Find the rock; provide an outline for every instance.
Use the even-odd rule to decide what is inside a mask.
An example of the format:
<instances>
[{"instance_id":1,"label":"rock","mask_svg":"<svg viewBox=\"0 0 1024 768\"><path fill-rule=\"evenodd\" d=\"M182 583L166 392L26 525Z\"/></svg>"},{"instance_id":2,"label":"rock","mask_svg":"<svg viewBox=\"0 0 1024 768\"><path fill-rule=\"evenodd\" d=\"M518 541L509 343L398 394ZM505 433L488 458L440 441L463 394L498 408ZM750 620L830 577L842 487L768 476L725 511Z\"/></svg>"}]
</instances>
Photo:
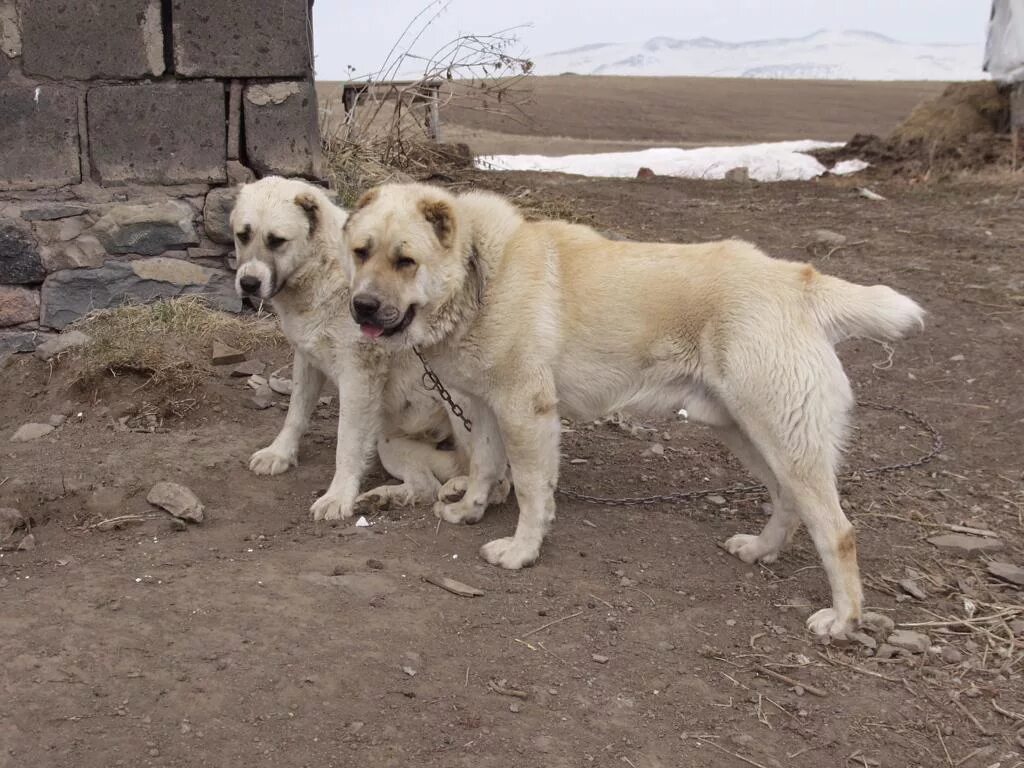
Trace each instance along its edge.
<instances>
[{"instance_id":1,"label":"rock","mask_svg":"<svg viewBox=\"0 0 1024 768\"><path fill-rule=\"evenodd\" d=\"M0 508L0 545L8 539L18 530L23 527L27 526L27 522L18 510L13 508Z\"/></svg>"},{"instance_id":2,"label":"rock","mask_svg":"<svg viewBox=\"0 0 1024 768\"><path fill-rule=\"evenodd\" d=\"M592 654L592 660L599 664L607 664L609 660L609 657L599 654Z\"/></svg>"},{"instance_id":3,"label":"rock","mask_svg":"<svg viewBox=\"0 0 1024 768\"><path fill-rule=\"evenodd\" d=\"M816 229L811 234L811 238L815 244L834 247L842 245L846 243L848 238L844 235L827 229Z\"/></svg>"},{"instance_id":4,"label":"rock","mask_svg":"<svg viewBox=\"0 0 1024 768\"><path fill-rule=\"evenodd\" d=\"M92 268L100 267L109 258L107 252L97 238L90 234L84 234L71 241L44 245L41 249L41 256L44 267L47 273L68 269Z\"/></svg>"},{"instance_id":5,"label":"rock","mask_svg":"<svg viewBox=\"0 0 1024 768\"><path fill-rule=\"evenodd\" d=\"M521 712L522 708L521 704L518 702L513 702L509 704L509 711L512 713L517 713Z\"/></svg>"},{"instance_id":6,"label":"rock","mask_svg":"<svg viewBox=\"0 0 1024 768\"><path fill-rule=\"evenodd\" d=\"M882 635L887 635L895 629L895 622L889 617L883 614L872 612L865 612L862 617L861 622L862 627L871 632Z\"/></svg>"},{"instance_id":7,"label":"rock","mask_svg":"<svg viewBox=\"0 0 1024 768\"><path fill-rule=\"evenodd\" d=\"M994 538L982 537L959 533L952 533L927 538L929 543L944 551L964 556L975 556L980 554L1001 551L1006 546L1002 540Z\"/></svg>"},{"instance_id":8,"label":"rock","mask_svg":"<svg viewBox=\"0 0 1024 768\"><path fill-rule=\"evenodd\" d=\"M845 638L849 641L855 642L868 648L873 650L877 648L877 643L871 636L864 632L858 631L848 632Z\"/></svg>"},{"instance_id":9,"label":"rock","mask_svg":"<svg viewBox=\"0 0 1024 768\"><path fill-rule=\"evenodd\" d=\"M0 328L38 321L40 316L40 294L38 290L17 286L0 285ZM2 252L0 252L0 258L4 258Z\"/></svg>"},{"instance_id":10,"label":"rock","mask_svg":"<svg viewBox=\"0 0 1024 768\"><path fill-rule=\"evenodd\" d=\"M748 168L743 166L730 169L724 175L724 179L727 181L737 183L745 183L750 181L750 178Z\"/></svg>"},{"instance_id":11,"label":"rock","mask_svg":"<svg viewBox=\"0 0 1024 768\"><path fill-rule=\"evenodd\" d=\"M367 567L373 570L382 570L385 568L384 563L376 559L371 558L366 561Z\"/></svg>"},{"instance_id":12,"label":"rock","mask_svg":"<svg viewBox=\"0 0 1024 768\"><path fill-rule=\"evenodd\" d=\"M879 646L874 655L875 658L882 659L889 659L899 655L900 649L895 646L885 643Z\"/></svg>"},{"instance_id":13,"label":"rock","mask_svg":"<svg viewBox=\"0 0 1024 768\"><path fill-rule=\"evenodd\" d=\"M37 543L33 533L29 533L22 538L17 547L18 551L30 551L36 549Z\"/></svg>"},{"instance_id":14,"label":"rock","mask_svg":"<svg viewBox=\"0 0 1024 768\"><path fill-rule=\"evenodd\" d=\"M229 220L238 194L238 189L234 187L212 189L206 197L203 214L203 223L206 234L214 242L227 245L233 244L234 240Z\"/></svg>"},{"instance_id":15,"label":"rock","mask_svg":"<svg viewBox=\"0 0 1024 768\"><path fill-rule=\"evenodd\" d=\"M959 664L963 659L963 654L956 648L952 646L944 646L941 652L941 658L945 663L952 664Z\"/></svg>"},{"instance_id":16,"label":"rock","mask_svg":"<svg viewBox=\"0 0 1024 768\"><path fill-rule=\"evenodd\" d=\"M706 497L706 500L710 503L716 506L724 506L728 501L721 495L714 494Z\"/></svg>"},{"instance_id":17,"label":"rock","mask_svg":"<svg viewBox=\"0 0 1024 768\"><path fill-rule=\"evenodd\" d=\"M47 423L54 428L58 428L64 424L67 418L64 414L52 414L48 419Z\"/></svg>"},{"instance_id":18,"label":"rock","mask_svg":"<svg viewBox=\"0 0 1024 768\"><path fill-rule=\"evenodd\" d=\"M226 249L219 247L191 247L187 249L187 258L195 260L217 260L221 259L227 255Z\"/></svg>"},{"instance_id":19,"label":"rock","mask_svg":"<svg viewBox=\"0 0 1024 768\"><path fill-rule=\"evenodd\" d=\"M188 204L178 200L168 200L163 202L138 205L117 205L108 210L96 223L92 231L107 251L112 254L135 254L156 256L165 252L199 244L199 238L194 223L195 213Z\"/></svg>"},{"instance_id":20,"label":"rock","mask_svg":"<svg viewBox=\"0 0 1024 768\"><path fill-rule=\"evenodd\" d=\"M227 179L229 183L238 185L252 182L256 180L254 172L239 161L235 160L228 160L225 167Z\"/></svg>"},{"instance_id":21,"label":"rock","mask_svg":"<svg viewBox=\"0 0 1024 768\"><path fill-rule=\"evenodd\" d=\"M248 377L246 385L255 390L259 390L268 384L267 379L261 375L255 374Z\"/></svg>"},{"instance_id":22,"label":"rock","mask_svg":"<svg viewBox=\"0 0 1024 768\"><path fill-rule=\"evenodd\" d=\"M666 641L659 641L656 645L656 649L661 652L669 652L675 650L675 646L671 643Z\"/></svg>"},{"instance_id":23,"label":"rock","mask_svg":"<svg viewBox=\"0 0 1024 768\"><path fill-rule=\"evenodd\" d=\"M243 362L236 366L231 372L231 377L244 377L257 376L263 373L266 367L265 363L256 359Z\"/></svg>"},{"instance_id":24,"label":"rock","mask_svg":"<svg viewBox=\"0 0 1024 768\"><path fill-rule=\"evenodd\" d=\"M665 448L662 444L658 443L654 443L643 453L646 455L659 456L664 456L665 452Z\"/></svg>"},{"instance_id":25,"label":"rock","mask_svg":"<svg viewBox=\"0 0 1024 768\"><path fill-rule=\"evenodd\" d=\"M204 506L191 490L179 484L170 482L160 482L153 486L146 498L149 503L162 508L175 517L189 521L199 523L203 522L205 515L205 510Z\"/></svg>"},{"instance_id":26,"label":"rock","mask_svg":"<svg viewBox=\"0 0 1024 768\"><path fill-rule=\"evenodd\" d=\"M264 384L258 388L253 396L244 402L245 405L256 410L264 410L273 406L274 402L274 398L273 393L269 386Z\"/></svg>"},{"instance_id":27,"label":"rock","mask_svg":"<svg viewBox=\"0 0 1024 768\"><path fill-rule=\"evenodd\" d=\"M644 179L657 177L656 176L655 172L651 169L647 167L642 167L638 169L636 176L637 179Z\"/></svg>"},{"instance_id":28,"label":"rock","mask_svg":"<svg viewBox=\"0 0 1024 768\"><path fill-rule=\"evenodd\" d=\"M128 300L144 302L187 295L201 295L213 307L231 312L240 312L242 304L234 289L234 276L226 270L208 268L182 259L156 257L129 261L108 261L100 268L64 270L48 275L42 290L41 323L49 327L62 328L93 310L121 306Z\"/></svg>"},{"instance_id":29,"label":"rock","mask_svg":"<svg viewBox=\"0 0 1024 768\"><path fill-rule=\"evenodd\" d=\"M293 383L291 379L279 377L271 375L269 379L269 387L275 392L281 395L291 395L293 388Z\"/></svg>"},{"instance_id":30,"label":"rock","mask_svg":"<svg viewBox=\"0 0 1024 768\"><path fill-rule=\"evenodd\" d=\"M53 432L55 428L49 424L39 423L28 423L23 425L14 433L10 439L13 442L29 442L40 438Z\"/></svg>"},{"instance_id":31,"label":"rock","mask_svg":"<svg viewBox=\"0 0 1024 768\"><path fill-rule=\"evenodd\" d=\"M915 653L923 653L927 651L931 644L928 636L922 633L910 630L901 629L891 633L887 639L887 644Z\"/></svg>"},{"instance_id":32,"label":"rock","mask_svg":"<svg viewBox=\"0 0 1024 768\"><path fill-rule=\"evenodd\" d=\"M857 193L863 198L874 201L886 201L885 197L868 188L856 188Z\"/></svg>"},{"instance_id":33,"label":"rock","mask_svg":"<svg viewBox=\"0 0 1024 768\"><path fill-rule=\"evenodd\" d=\"M908 594L918 600L925 600L928 596L926 592L912 579L901 579L898 583L901 588Z\"/></svg>"},{"instance_id":34,"label":"rock","mask_svg":"<svg viewBox=\"0 0 1024 768\"><path fill-rule=\"evenodd\" d=\"M0 219L0 284L32 285L42 282L46 275L36 241L28 228L12 220Z\"/></svg>"},{"instance_id":35,"label":"rock","mask_svg":"<svg viewBox=\"0 0 1024 768\"><path fill-rule=\"evenodd\" d=\"M88 335L78 330L69 330L39 345L35 351L35 356L44 361L48 361L69 350L83 346L93 341Z\"/></svg>"},{"instance_id":36,"label":"rock","mask_svg":"<svg viewBox=\"0 0 1024 768\"><path fill-rule=\"evenodd\" d=\"M32 353L38 345L52 338L52 334L33 330L29 331L16 330L8 331L0 330L0 356L6 353Z\"/></svg>"},{"instance_id":37,"label":"rock","mask_svg":"<svg viewBox=\"0 0 1024 768\"><path fill-rule=\"evenodd\" d=\"M1024 568L1019 566L1004 562L992 561L987 564L987 569L990 574L1005 581L1024 587Z\"/></svg>"},{"instance_id":38,"label":"rock","mask_svg":"<svg viewBox=\"0 0 1024 768\"><path fill-rule=\"evenodd\" d=\"M246 357L244 353L218 341L214 341L212 350L211 361L213 365L224 365L241 363L245 361Z\"/></svg>"},{"instance_id":39,"label":"rock","mask_svg":"<svg viewBox=\"0 0 1024 768\"><path fill-rule=\"evenodd\" d=\"M26 209L21 212L21 218L27 221L49 221L78 216L88 213L89 209L82 205L66 203L55 203L43 205L35 208Z\"/></svg>"},{"instance_id":40,"label":"rock","mask_svg":"<svg viewBox=\"0 0 1024 768\"><path fill-rule=\"evenodd\" d=\"M243 109L245 152L246 162L260 177L271 174L322 178L323 162L316 104L316 97L312 82L296 82L258 83L250 80L245 88Z\"/></svg>"}]
</instances>

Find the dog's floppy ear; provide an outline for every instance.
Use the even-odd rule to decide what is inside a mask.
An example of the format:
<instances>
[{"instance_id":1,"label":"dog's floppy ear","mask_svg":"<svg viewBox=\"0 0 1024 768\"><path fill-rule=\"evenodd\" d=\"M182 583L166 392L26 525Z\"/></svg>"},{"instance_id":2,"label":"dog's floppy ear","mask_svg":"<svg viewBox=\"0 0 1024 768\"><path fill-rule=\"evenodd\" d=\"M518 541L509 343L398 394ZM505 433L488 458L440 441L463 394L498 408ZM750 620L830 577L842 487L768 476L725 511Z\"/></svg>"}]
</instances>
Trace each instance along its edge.
<instances>
[{"instance_id":1,"label":"dog's floppy ear","mask_svg":"<svg viewBox=\"0 0 1024 768\"><path fill-rule=\"evenodd\" d=\"M306 216L309 221L311 234L316 229L318 222L320 213L319 204L315 196L309 192L299 192L296 196L294 201L296 205L303 209Z\"/></svg>"},{"instance_id":2,"label":"dog's floppy ear","mask_svg":"<svg viewBox=\"0 0 1024 768\"><path fill-rule=\"evenodd\" d=\"M424 200L419 203L419 210L428 222L432 225L438 240L442 246L448 247L452 244L454 229L454 212L448 202L441 200Z\"/></svg>"},{"instance_id":3,"label":"dog's floppy ear","mask_svg":"<svg viewBox=\"0 0 1024 768\"><path fill-rule=\"evenodd\" d=\"M379 195L379 189L374 188L363 193L357 201L355 206L355 210L360 210L366 207L376 200Z\"/></svg>"}]
</instances>

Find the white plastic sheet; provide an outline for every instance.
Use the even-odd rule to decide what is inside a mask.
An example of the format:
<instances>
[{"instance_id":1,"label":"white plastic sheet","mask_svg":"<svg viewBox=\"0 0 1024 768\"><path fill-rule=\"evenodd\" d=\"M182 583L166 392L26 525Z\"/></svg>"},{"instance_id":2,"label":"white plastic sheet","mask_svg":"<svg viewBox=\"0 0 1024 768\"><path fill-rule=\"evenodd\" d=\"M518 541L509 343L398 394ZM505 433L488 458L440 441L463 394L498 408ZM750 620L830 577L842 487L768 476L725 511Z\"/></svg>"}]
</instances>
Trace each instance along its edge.
<instances>
[{"instance_id":1,"label":"white plastic sheet","mask_svg":"<svg viewBox=\"0 0 1024 768\"><path fill-rule=\"evenodd\" d=\"M993 0L992 12L988 32L984 69L996 80L1002 82L1018 82L1024 80L1024 0Z\"/></svg>"}]
</instances>

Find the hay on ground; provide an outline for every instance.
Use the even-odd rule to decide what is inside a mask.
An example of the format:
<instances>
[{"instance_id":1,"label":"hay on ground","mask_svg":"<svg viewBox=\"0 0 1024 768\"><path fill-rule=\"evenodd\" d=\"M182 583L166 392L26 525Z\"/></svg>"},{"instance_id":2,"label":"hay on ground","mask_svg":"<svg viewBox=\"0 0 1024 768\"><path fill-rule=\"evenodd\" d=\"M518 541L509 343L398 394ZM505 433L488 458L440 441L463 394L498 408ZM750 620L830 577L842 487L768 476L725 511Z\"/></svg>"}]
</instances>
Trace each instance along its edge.
<instances>
[{"instance_id":1,"label":"hay on ground","mask_svg":"<svg viewBox=\"0 0 1024 768\"><path fill-rule=\"evenodd\" d=\"M977 134L995 134L1007 132L1009 123L1009 94L992 81L951 84L936 98L925 101L918 105L890 136L890 140L901 143L920 142L930 145L948 146L961 144Z\"/></svg>"}]
</instances>

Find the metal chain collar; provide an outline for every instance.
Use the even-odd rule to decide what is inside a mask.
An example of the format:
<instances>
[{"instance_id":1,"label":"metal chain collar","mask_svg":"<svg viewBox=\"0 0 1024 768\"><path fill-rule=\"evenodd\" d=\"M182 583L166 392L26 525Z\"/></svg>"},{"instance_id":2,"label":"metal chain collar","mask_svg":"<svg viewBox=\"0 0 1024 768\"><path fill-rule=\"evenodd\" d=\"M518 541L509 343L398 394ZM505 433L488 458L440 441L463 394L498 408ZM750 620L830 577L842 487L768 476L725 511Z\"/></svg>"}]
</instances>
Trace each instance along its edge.
<instances>
[{"instance_id":1,"label":"metal chain collar","mask_svg":"<svg viewBox=\"0 0 1024 768\"><path fill-rule=\"evenodd\" d=\"M448 406L452 413L461 420L467 432L472 432L472 421L465 416L463 408L458 404L454 402L450 394L433 371L417 347L413 347L414 352L422 364L424 371L421 379L423 387L428 391L436 391L441 398Z\"/></svg>"},{"instance_id":2,"label":"metal chain collar","mask_svg":"<svg viewBox=\"0 0 1024 768\"><path fill-rule=\"evenodd\" d=\"M556 493L567 498L599 505L622 506L643 506L661 503L678 502L711 495L730 495L767 491L766 485L759 483L753 483L645 496L608 497L585 494L558 487ZM840 481L856 480L865 475L878 475L916 468L929 463L944 449L943 435L920 415L904 407L859 400L857 406L898 414L925 431L932 438L929 451L914 460L852 470L839 476ZM412 347L424 369L422 380L424 388L429 391L436 391L454 415L460 419L468 432L472 432L472 422L464 413L462 407L456 403L424 358L418 348Z\"/></svg>"}]
</instances>

